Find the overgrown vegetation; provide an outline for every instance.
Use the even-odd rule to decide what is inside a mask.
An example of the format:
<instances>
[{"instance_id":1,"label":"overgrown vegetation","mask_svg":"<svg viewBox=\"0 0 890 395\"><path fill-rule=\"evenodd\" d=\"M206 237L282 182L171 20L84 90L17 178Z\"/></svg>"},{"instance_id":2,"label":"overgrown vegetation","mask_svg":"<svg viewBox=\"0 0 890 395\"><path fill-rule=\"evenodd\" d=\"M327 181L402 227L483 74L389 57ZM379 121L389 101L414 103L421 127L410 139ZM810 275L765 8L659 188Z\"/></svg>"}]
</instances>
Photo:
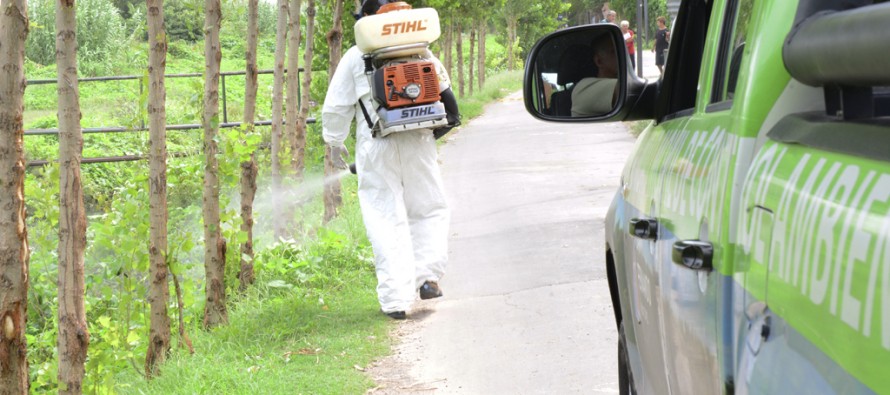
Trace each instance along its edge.
<instances>
[{"instance_id":1,"label":"overgrown vegetation","mask_svg":"<svg viewBox=\"0 0 890 395\"><path fill-rule=\"evenodd\" d=\"M475 93L474 95L466 97L460 100L460 110L465 122L482 114L484 106L511 93L515 92L521 88L522 75L522 71L517 71L509 72L505 71L487 78L486 84L481 91Z\"/></svg>"},{"instance_id":2,"label":"overgrown vegetation","mask_svg":"<svg viewBox=\"0 0 890 395\"><path fill-rule=\"evenodd\" d=\"M229 244L227 275L231 325L208 332L200 329L204 301L201 196L203 167L200 130L168 132L169 265L182 286L184 330L193 338L196 354L191 356L174 341L174 353L157 379L147 383L141 375L149 322L146 298L148 263L148 205L147 164L141 161L83 165L84 189L89 214L86 259L86 311L91 336L83 391L93 393L356 393L371 385L356 368L388 352L387 319L378 312L371 254L356 203L354 177L344 177L344 203L340 217L326 226L321 226L320 178L323 149L319 124L309 126L307 152L307 181L288 186L285 201L273 201L268 190L268 158L269 128L259 127L251 137L239 129L223 129L220 134L222 231ZM34 393L57 392L57 295L58 164L28 168L26 183L29 240L31 249L27 340L31 388ZM117 75L144 76L147 63L144 2L129 0L79 0L80 76ZM80 83L83 127L115 126L136 127L143 123L147 88L143 80ZM241 240L237 202L239 163L250 150L258 147L261 184L255 207L256 288L237 293L238 244ZM202 12L195 1L166 1L169 35L167 73L200 73L204 65L200 32ZM26 73L27 79L55 79L52 1L29 1L32 26L27 49ZM167 124L199 124L203 90L201 77L167 79ZM245 4L235 0L223 2L222 71L244 70ZM84 158L146 154L148 145L148 132L85 134ZM55 85L30 84L25 91L25 129L57 128ZM460 101L465 121L480 114L484 104L519 89L520 73L489 76L484 89ZM275 6L261 3L258 65L261 70L273 67ZM296 220L303 224L291 240L276 240L267 226L285 203L299 207ZM54 160L58 155L57 136L26 136L27 160ZM235 122L242 118L244 83L240 76L226 79L227 119ZM272 75L260 75L256 119L270 119ZM315 58L311 98L321 102L327 87L327 64ZM490 35L488 45L489 74L504 69L504 51ZM330 10L319 8L319 31L327 32ZM179 330L176 299L169 302L174 334ZM326 59L326 47L315 42L321 58ZM347 45L352 38L351 23L347 23ZM319 116L320 103L309 116Z\"/></svg>"},{"instance_id":3,"label":"overgrown vegetation","mask_svg":"<svg viewBox=\"0 0 890 395\"><path fill-rule=\"evenodd\" d=\"M636 138L648 127L652 124L653 121L645 120L643 121L630 121L624 123L627 127L629 133Z\"/></svg>"}]
</instances>

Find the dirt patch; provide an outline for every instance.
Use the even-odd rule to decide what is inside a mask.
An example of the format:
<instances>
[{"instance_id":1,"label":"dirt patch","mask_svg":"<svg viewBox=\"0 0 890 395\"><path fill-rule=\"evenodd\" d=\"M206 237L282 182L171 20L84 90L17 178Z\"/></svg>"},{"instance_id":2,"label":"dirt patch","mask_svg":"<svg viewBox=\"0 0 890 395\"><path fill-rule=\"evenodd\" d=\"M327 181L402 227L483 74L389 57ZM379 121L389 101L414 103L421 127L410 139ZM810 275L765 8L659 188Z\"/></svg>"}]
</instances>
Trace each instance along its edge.
<instances>
[{"instance_id":1,"label":"dirt patch","mask_svg":"<svg viewBox=\"0 0 890 395\"><path fill-rule=\"evenodd\" d=\"M413 374L413 369L424 363L423 357L424 349L422 338L423 330L426 324L426 318L435 312L435 301L418 301L406 320L393 322L393 328L390 333L393 341L393 353L388 356L374 362L366 368L366 374L378 385L365 393L368 394L379 395L402 394L434 394L443 387L444 379L431 382L418 381Z\"/></svg>"}]
</instances>

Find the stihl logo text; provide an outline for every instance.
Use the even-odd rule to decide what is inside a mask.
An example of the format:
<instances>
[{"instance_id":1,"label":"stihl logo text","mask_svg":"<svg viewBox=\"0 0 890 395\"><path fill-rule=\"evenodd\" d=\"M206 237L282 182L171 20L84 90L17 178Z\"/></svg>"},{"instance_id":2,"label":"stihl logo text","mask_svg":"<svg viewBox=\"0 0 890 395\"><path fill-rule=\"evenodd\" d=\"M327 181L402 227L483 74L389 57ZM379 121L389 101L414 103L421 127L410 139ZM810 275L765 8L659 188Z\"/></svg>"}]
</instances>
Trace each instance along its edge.
<instances>
[{"instance_id":1,"label":"stihl logo text","mask_svg":"<svg viewBox=\"0 0 890 395\"><path fill-rule=\"evenodd\" d=\"M424 21L420 20L416 20L418 21L403 22L387 24L383 25L381 35L385 36L388 35L405 33L421 31L427 30L426 26L423 25Z\"/></svg>"},{"instance_id":2,"label":"stihl logo text","mask_svg":"<svg viewBox=\"0 0 890 395\"><path fill-rule=\"evenodd\" d=\"M435 114L434 107L424 107L422 108L417 108L402 110L401 115L402 119L415 117Z\"/></svg>"}]
</instances>

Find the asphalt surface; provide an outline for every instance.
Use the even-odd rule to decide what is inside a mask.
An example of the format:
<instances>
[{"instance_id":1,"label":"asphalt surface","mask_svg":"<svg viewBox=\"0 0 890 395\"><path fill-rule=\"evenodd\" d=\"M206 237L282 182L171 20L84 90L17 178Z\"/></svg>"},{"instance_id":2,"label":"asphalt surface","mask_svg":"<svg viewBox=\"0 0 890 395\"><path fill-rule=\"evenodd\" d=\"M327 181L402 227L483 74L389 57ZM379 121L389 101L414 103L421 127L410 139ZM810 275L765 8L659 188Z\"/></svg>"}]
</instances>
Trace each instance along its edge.
<instances>
[{"instance_id":1,"label":"asphalt surface","mask_svg":"<svg viewBox=\"0 0 890 395\"><path fill-rule=\"evenodd\" d=\"M488 107L485 113L455 134L439 152L452 215L449 268L441 283L446 297L418 303L401 329L390 371L377 374L383 393L491 394L610 394L619 392L616 365L617 336L605 273L603 220L619 182L620 172L634 141L623 124L557 124L538 121L526 113L519 93Z\"/></svg>"},{"instance_id":2,"label":"asphalt surface","mask_svg":"<svg viewBox=\"0 0 890 395\"><path fill-rule=\"evenodd\" d=\"M486 108L485 114L450 135L439 156L452 213L449 267L441 283L445 297L416 304L407 321L396 324L394 354L368 370L379 386L370 393L408 394L618 394L617 359L617 333L606 279L604 245L604 217L618 186L620 174L634 141L623 123L559 124L534 120L525 109L519 92ZM646 75L658 74L651 51L645 52Z\"/></svg>"}]
</instances>

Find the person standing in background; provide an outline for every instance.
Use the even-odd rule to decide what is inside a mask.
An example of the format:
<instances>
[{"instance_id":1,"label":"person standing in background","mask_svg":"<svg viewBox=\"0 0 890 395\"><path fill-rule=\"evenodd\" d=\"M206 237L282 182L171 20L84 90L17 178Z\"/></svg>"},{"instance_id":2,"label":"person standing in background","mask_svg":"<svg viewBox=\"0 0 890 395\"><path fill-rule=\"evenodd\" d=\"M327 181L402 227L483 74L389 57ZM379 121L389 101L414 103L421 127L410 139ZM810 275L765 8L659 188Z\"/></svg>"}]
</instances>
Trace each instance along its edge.
<instances>
[{"instance_id":1,"label":"person standing in background","mask_svg":"<svg viewBox=\"0 0 890 395\"><path fill-rule=\"evenodd\" d=\"M660 74L663 74L663 67L665 63L666 54L670 41L670 32L666 25L666 20L664 16L660 16L656 18L658 28L656 34L655 45L653 49L656 59L656 66L658 67Z\"/></svg>"},{"instance_id":2,"label":"person standing in background","mask_svg":"<svg viewBox=\"0 0 890 395\"><path fill-rule=\"evenodd\" d=\"M635 46L634 44L635 34L633 30L629 29L629 23L626 19L620 22L620 28L622 32L625 43L630 59L631 69L636 69L635 60Z\"/></svg>"},{"instance_id":3,"label":"person standing in background","mask_svg":"<svg viewBox=\"0 0 890 395\"><path fill-rule=\"evenodd\" d=\"M610 3L608 2L603 3L601 10L602 12L602 19L598 22L601 23L608 23L607 17L609 12L610 12Z\"/></svg>"},{"instance_id":4,"label":"person standing in background","mask_svg":"<svg viewBox=\"0 0 890 395\"><path fill-rule=\"evenodd\" d=\"M607 23L612 24L617 26L617 21L616 23L617 17L617 12L613 10L609 10L606 14L606 18L604 23Z\"/></svg>"}]
</instances>

